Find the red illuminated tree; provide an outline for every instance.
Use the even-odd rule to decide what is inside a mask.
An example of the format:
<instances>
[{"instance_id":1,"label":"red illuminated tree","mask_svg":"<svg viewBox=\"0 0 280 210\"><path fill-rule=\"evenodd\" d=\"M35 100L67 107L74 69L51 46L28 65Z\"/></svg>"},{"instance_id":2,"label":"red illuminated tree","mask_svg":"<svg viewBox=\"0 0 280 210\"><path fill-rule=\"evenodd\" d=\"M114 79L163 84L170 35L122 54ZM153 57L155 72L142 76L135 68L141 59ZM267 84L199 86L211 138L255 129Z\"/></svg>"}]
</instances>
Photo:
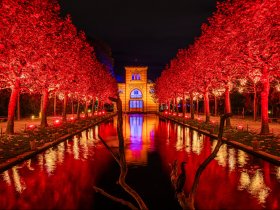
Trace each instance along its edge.
<instances>
[{"instance_id":1,"label":"red illuminated tree","mask_svg":"<svg viewBox=\"0 0 280 210\"><path fill-rule=\"evenodd\" d=\"M41 50L42 42L46 36L41 30L42 19L41 21L40 7L45 5L48 1L22 1L18 0L12 1L5 0L1 1L0 14L0 24L1 28L0 37L0 43L1 47L0 54L0 74L2 86L6 88L11 88L12 90L8 107L8 119L6 133L10 134L14 133L14 117L16 105L16 100L21 89L30 87L33 83L33 79L30 75L37 66L38 63L46 51ZM53 10L57 9L56 7L52 7Z\"/></svg>"}]
</instances>

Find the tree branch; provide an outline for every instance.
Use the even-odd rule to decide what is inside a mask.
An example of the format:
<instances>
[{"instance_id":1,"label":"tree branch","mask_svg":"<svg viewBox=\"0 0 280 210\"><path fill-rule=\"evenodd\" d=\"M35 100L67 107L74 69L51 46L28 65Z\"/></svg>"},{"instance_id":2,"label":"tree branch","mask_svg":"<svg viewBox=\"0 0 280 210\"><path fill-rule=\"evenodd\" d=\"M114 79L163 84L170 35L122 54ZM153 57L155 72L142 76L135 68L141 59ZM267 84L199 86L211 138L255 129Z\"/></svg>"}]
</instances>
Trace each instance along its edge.
<instances>
[{"instance_id":1,"label":"tree branch","mask_svg":"<svg viewBox=\"0 0 280 210\"><path fill-rule=\"evenodd\" d=\"M119 154L115 154L112 150L108 145L98 133L98 136L99 138L106 148L107 149L108 149L111 154L118 163L120 166L121 164L120 163L120 159Z\"/></svg>"},{"instance_id":2,"label":"tree branch","mask_svg":"<svg viewBox=\"0 0 280 210\"><path fill-rule=\"evenodd\" d=\"M138 210L137 209L133 204L128 201L122 199L109 194L109 193L106 192L102 189L95 186L93 186L93 187L95 191L95 192L99 193L108 198L112 200L120 203L124 205L129 207L130 208L134 210Z\"/></svg>"}]
</instances>

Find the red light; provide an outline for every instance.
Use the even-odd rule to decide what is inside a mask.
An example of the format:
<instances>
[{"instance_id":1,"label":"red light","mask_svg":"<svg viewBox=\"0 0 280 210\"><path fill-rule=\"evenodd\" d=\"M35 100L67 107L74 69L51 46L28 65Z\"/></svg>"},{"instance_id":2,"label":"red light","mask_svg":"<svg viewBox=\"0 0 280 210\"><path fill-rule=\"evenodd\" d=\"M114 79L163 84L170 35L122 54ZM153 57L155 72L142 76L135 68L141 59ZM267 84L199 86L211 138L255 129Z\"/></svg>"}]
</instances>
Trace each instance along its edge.
<instances>
[{"instance_id":1,"label":"red light","mask_svg":"<svg viewBox=\"0 0 280 210\"><path fill-rule=\"evenodd\" d=\"M56 121L55 119L53 124L56 126L57 126L61 125L62 121L60 119L56 119Z\"/></svg>"},{"instance_id":2,"label":"red light","mask_svg":"<svg viewBox=\"0 0 280 210\"><path fill-rule=\"evenodd\" d=\"M85 115L81 115L81 118L85 118Z\"/></svg>"},{"instance_id":3,"label":"red light","mask_svg":"<svg viewBox=\"0 0 280 210\"><path fill-rule=\"evenodd\" d=\"M32 130L36 128L37 127L33 124L31 124L27 126L28 131L29 130Z\"/></svg>"},{"instance_id":4,"label":"red light","mask_svg":"<svg viewBox=\"0 0 280 210\"><path fill-rule=\"evenodd\" d=\"M164 114L168 114L167 110L166 112L165 110Z\"/></svg>"},{"instance_id":5,"label":"red light","mask_svg":"<svg viewBox=\"0 0 280 210\"><path fill-rule=\"evenodd\" d=\"M173 113L173 116L177 115L175 114L177 113Z\"/></svg>"},{"instance_id":6,"label":"red light","mask_svg":"<svg viewBox=\"0 0 280 210\"><path fill-rule=\"evenodd\" d=\"M74 117L71 117L67 120L72 121L76 120L75 119Z\"/></svg>"},{"instance_id":7,"label":"red light","mask_svg":"<svg viewBox=\"0 0 280 210\"><path fill-rule=\"evenodd\" d=\"M189 118L186 114L185 118Z\"/></svg>"}]
</instances>

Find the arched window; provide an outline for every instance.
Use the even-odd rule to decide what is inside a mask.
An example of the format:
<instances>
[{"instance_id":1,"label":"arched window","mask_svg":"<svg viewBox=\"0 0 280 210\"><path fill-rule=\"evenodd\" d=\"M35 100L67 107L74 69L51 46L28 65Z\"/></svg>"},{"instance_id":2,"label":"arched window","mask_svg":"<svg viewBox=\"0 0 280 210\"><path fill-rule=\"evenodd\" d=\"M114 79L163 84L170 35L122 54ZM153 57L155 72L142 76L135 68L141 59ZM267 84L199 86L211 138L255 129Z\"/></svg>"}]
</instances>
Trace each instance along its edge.
<instances>
[{"instance_id":1,"label":"arched window","mask_svg":"<svg viewBox=\"0 0 280 210\"><path fill-rule=\"evenodd\" d=\"M132 80L134 80L135 79L135 75L133 73L132 75Z\"/></svg>"},{"instance_id":2,"label":"arched window","mask_svg":"<svg viewBox=\"0 0 280 210\"><path fill-rule=\"evenodd\" d=\"M137 80L140 80L140 74L137 74L136 78L137 76Z\"/></svg>"},{"instance_id":3,"label":"arched window","mask_svg":"<svg viewBox=\"0 0 280 210\"><path fill-rule=\"evenodd\" d=\"M130 94L130 98L142 98L142 92L138 89L133 89Z\"/></svg>"}]
</instances>

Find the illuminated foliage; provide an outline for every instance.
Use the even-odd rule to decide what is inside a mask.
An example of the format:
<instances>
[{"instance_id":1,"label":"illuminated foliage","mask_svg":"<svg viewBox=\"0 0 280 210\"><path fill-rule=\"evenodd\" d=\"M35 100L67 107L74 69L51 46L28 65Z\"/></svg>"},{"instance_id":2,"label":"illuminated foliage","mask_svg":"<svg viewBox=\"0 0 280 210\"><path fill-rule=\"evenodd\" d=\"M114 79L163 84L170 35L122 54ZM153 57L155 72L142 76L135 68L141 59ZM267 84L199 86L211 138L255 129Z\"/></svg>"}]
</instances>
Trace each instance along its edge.
<instances>
[{"instance_id":1,"label":"illuminated foliage","mask_svg":"<svg viewBox=\"0 0 280 210\"><path fill-rule=\"evenodd\" d=\"M159 100L172 97L173 92L189 89L189 92L196 92L204 94L204 100L206 119L208 122L208 93L218 89L224 89L225 99L225 113L231 112L230 98L229 95L231 90L243 79L254 81L253 84L260 83L261 87L261 117L262 121L261 134L265 134L269 133L268 118L268 98L270 89L270 85L273 80L279 79L280 71L280 61L279 57L280 49L280 1L276 0L232 0L228 0L217 4L217 10L209 20L207 24L202 24L202 35L195 42L193 46L183 50L179 50L176 58L177 62L171 61L172 67L164 71L161 76L157 81L155 93ZM165 71L170 71L178 76L172 77L172 73L166 74ZM170 86L168 79L173 80ZM186 88L186 84L190 84L191 87ZM174 90L163 91L170 88ZM226 124L230 126L229 119Z\"/></svg>"},{"instance_id":2,"label":"illuminated foliage","mask_svg":"<svg viewBox=\"0 0 280 210\"><path fill-rule=\"evenodd\" d=\"M6 133L10 134L14 133L14 117L17 99L20 91L27 91L31 93L41 93L43 97L42 116L41 127L47 126L47 118L46 113L50 91L59 91L67 94L74 93L79 96L84 95L101 95L102 91L106 92L106 96L114 96L117 88L116 83L112 78L108 79L109 73L101 68L101 64L97 60L94 54L93 48L89 45L83 32L78 33L69 16L64 19L59 17L60 7L56 0L3 0L0 4L0 88L8 88L12 90L8 109L8 119ZM103 83L113 83L104 87ZM96 89L101 86L98 91Z\"/></svg>"}]
</instances>

